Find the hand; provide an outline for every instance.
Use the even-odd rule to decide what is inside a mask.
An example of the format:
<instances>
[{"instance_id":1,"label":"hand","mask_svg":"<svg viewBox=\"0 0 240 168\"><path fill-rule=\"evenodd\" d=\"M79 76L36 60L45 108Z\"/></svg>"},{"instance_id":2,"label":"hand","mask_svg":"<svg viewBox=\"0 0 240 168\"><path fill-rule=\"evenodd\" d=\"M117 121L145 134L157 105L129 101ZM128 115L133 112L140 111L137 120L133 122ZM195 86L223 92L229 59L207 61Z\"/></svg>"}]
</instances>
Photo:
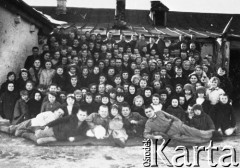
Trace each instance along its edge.
<instances>
[{"instance_id":1,"label":"hand","mask_svg":"<svg viewBox=\"0 0 240 168\"><path fill-rule=\"evenodd\" d=\"M162 139L164 138L160 135L154 135L153 138L156 139Z\"/></svg>"},{"instance_id":2,"label":"hand","mask_svg":"<svg viewBox=\"0 0 240 168\"><path fill-rule=\"evenodd\" d=\"M71 142L75 141L75 137L70 137L67 139Z\"/></svg>"},{"instance_id":3,"label":"hand","mask_svg":"<svg viewBox=\"0 0 240 168\"><path fill-rule=\"evenodd\" d=\"M138 124L138 121L132 120L129 122L132 124Z\"/></svg>"}]
</instances>

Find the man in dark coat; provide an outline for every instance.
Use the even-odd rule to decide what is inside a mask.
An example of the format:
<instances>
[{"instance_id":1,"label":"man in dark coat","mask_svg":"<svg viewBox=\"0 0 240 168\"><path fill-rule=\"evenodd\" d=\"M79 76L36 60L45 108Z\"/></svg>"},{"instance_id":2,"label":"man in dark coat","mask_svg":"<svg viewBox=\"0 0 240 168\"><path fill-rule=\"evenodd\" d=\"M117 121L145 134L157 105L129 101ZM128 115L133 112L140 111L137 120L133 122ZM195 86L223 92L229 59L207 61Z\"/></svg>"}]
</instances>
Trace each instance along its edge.
<instances>
[{"instance_id":1,"label":"man in dark coat","mask_svg":"<svg viewBox=\"0 0 240 168\"><path fill-rule=\"evenodd\" d=\"M35 59L38 58L40 59L39 52L39 48L37 47L33 47L32 50L32 55L28 56L25 62L24 67L25 69L29 70L30 68L31 66L32 68Z\"/></svg>"}]
</instances>

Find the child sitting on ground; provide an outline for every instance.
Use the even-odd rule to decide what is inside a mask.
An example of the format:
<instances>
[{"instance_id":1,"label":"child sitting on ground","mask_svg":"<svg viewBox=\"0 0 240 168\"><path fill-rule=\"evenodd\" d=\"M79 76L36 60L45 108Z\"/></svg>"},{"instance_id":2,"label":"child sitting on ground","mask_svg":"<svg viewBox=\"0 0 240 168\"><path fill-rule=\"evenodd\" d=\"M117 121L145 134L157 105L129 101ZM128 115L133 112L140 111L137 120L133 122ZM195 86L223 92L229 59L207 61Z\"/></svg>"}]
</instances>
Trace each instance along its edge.
<instances>
[{"instance_id":1,"label":"child sitting on ground","mask_svg":"<svg viewBox=\"0 0 240 168\"><path fill-rule=\"evenodd\" d=\"M26 90L22 90L20 93L21 98L16 102L14 109L13 119L12 124L18 124L24 121L25 120L30 118L28 118L29 114L28 107L27 103L29 100L28 92Z\"/></svg>"},{"instance_id":2,"label":"child sitting on ground","mask_svg":"<svg viewBox=\"0 0 240 168\"><path fill-rule=\"evenodd\" d=\"M86 121L85 121L87 117L87 111L85 107L81 106L76 114L57 119L47 124L44 130L37 130L35 134L37 138L37 143L40 144L57 141L65 141L67 140L71 142L80 140L86 137L86 133L88 128L88 125Z\"/></svg>"},{"instance_id":3,"label":"child sitting on ground","mask_svg":"<svg viewBox=\"0 0 240 168\"><path fill-rule=\"evenodd\" d=\"M98 113L93 113L88 116L86 120L88 124L90 129L87 131L86 135L89 137L94 137L98 139L101 139L108 138L109 134L108 133L108 127L110 119L109 114L109 110L108 106L104 105L101 105L99 108Z\"/></svg>"},{"instance_id":4,"label":"child sitting on ground","mask_svg":"<svg viewBox=\"0 0 240 168\"><path fill-rule=\"evenodd\" d=\"M116 144L117 145L121 147L124 147L128 136L125 129L123 128L123 124L122 117L119 113L119 109L120 109L118 105L114 104L111 107L111 113L110 115L111 119L109 123L109 132L112 136L114 141Z\"/></svg>"},{"instance_id":5,"label":"child sitting on ground","mask_svg":"<svg viewBox=\"0 0 240 168\"><path fill-rule=\"evenodd\" d=\"M143 116L141 115L137 112L131 112L131 110L130 106L126 103L125 102L122 106L122 109L121 113L123 117L124 128L125 128L128 135L128 136L133 137L141 137L143 136L143 132L145 124L147 119Z\"/></svg>"},{"instance_id":6,"label":"child sitting on ground","mask_svg":"<svg viewBox=\"0 0 240 168\"><path fill-rule=\"evenodd\" d=\"M236 123L235 116L233 110L233 106L232 108L231 102L229 99L228 95L224 94L220 96L220 100L218 104L217 103L214 109L216 115L216 119L214 123L215 123L216 129L217 130L222 134L229 136L233 134L235 132L236 128Z\"/></svg>"},{"instance_id":7,"label":"child sitting on ground","mask_svg":"<svg viewBox=\"0 0 240 168\"><path fill-rule=\"evenodd\" d=\"M194 106L193 104L192 110L194 114L194 115L190 121L189 124L189 126L193 127L200 130L213 130L214 132L215 128L214 124L213 122L209 115L204 112L201 105L197 104L195 104Z\"/></svg>"},{"instance_id":8,"label":"child sitting on ground","mask_svg":"<svg viewBox=\"0 0 240 168\"><path fill-rule=\"evenodd\" d=\"M48 95L48 101L44 102L43 103L41 108L41 112L47 111L51 111L57 107L60 107L61 105L60 103L56 101L57 95L57 93L53 92L49 92Z\"/></svg>"}]
</instances>

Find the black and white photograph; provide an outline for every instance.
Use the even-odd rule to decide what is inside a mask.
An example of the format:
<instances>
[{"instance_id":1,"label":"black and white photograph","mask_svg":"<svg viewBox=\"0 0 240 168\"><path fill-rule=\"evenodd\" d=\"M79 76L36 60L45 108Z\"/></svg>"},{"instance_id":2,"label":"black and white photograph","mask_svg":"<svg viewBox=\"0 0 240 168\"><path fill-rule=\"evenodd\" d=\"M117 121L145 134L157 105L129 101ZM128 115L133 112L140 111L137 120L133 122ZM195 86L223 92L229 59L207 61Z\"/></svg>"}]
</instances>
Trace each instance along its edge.
<instances>
[{"instance_id":1,"label":"black and white photograph","mask_svg":"<svg viewBox=\"0 0 240 168\"><path fill-rule=\"evenodd\" d=\"M240 26L240 0L234 0L46 0L0 0L0 168L106 168L185 167L240 167Z\"/></svg>"}]
</instances>

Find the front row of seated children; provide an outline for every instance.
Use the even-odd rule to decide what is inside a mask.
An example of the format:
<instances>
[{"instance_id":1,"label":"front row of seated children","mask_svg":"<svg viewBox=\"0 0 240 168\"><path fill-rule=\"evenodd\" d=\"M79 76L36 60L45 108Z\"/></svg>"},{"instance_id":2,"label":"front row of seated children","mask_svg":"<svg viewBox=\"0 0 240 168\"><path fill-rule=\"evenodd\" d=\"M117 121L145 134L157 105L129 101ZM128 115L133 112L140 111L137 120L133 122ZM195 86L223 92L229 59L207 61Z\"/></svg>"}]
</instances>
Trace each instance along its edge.
<instances>
[{"instance_id":1,"label":"front row of seated children","mask_svg":"<svg viewBox=\"0 0 240 168\"><path fill-rule=\"evenodd\" d=\"M36 117L22 122L16 125L4 126L0 126L0 130L14 135L32 139L39 144L56 141L63 141L67 140L71 142L79 140L88 137L94 137L98 139L103 139L111 137L115 144L123 148L128 138L133 137L142 137L147 118L138 112L132 111L128 103L124 102L119 105L114 103L110 108L106 105L101 105L99 108L97 113L92 113L88 116L88 109L86 105L81 105L76 112L66 115L64 111L68 109L70 104L74 105L74 96L68 95L67 98L68 105L65 107L58 107L52 110L39 113ZM215 115L216 119L213 121L209 115L205 113L202 106L199 102L204 102L197 99L194 105L190 103L186 112L179 106L177 98L173 97L170 106L165 110L170 114L180 119L184 123L199 130L217 130L220 134L230 136L236 131L236 124L231 105L228 96L224 94L220 96L220 102L211 110ZM158 97L153 95L154 100L152 105L153 109L159 109L153 111L157 112L161 108L153 104L158 104ZM24 97L24 93L21 93L22 97Z\"/></svg>"}]
</instances>

